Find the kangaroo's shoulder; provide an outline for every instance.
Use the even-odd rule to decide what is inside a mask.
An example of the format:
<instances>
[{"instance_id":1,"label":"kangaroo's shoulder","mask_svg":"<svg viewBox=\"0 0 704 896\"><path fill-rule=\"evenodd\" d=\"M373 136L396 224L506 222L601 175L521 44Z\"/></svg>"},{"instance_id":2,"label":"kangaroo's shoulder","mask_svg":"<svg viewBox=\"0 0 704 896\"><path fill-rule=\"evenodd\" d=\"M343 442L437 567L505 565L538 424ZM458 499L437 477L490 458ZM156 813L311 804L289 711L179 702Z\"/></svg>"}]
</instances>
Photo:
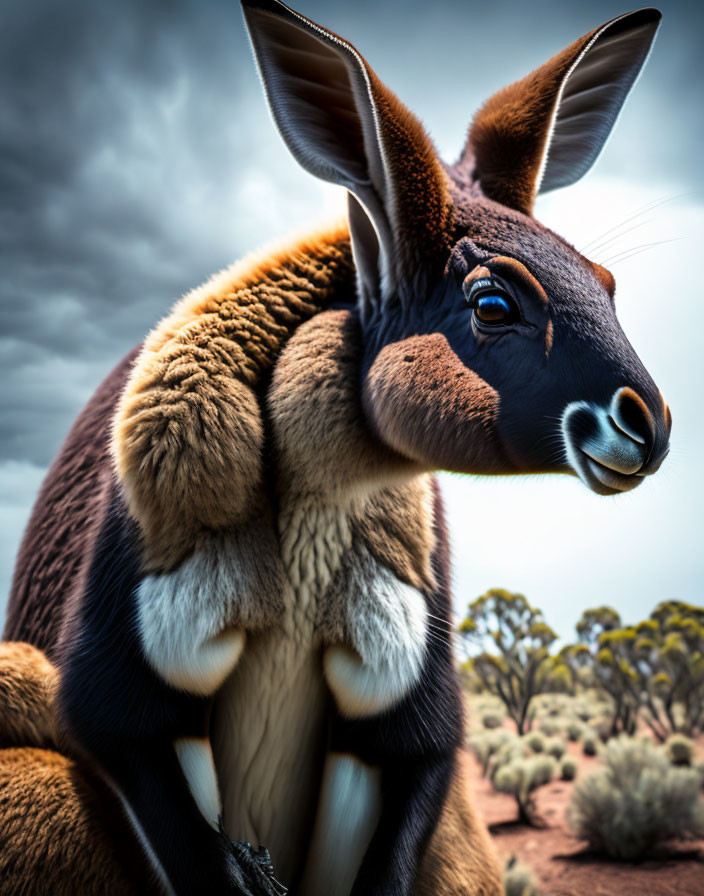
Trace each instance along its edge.
<instances>
[{"instance_id":1,"label":"kangaroo's shoulder","mask_svg":"<svg viewBox=\"0 0 704 896\"><path fill-rule=\"evenodd\" d=\"M261 485L264 436L260 398L281 350L299 325L336 301L354 301L354 270L347 226L339 225L262 255L247 258L187 295L147 338L122 395L114 422L113 453L130 512L142 526L149 563L156 568L172 568L188 550L200 530L225 528L246 519Z\"/></svg>"}]
</instances>

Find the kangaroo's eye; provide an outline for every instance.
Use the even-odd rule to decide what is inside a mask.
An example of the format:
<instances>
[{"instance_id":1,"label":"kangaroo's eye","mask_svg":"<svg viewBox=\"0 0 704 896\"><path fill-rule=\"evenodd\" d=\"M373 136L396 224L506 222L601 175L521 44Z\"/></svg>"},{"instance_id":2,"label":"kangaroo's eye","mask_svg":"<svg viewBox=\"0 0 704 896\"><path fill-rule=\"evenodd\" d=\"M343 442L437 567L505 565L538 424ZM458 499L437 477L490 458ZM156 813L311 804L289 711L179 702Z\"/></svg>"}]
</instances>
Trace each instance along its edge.
<instances>
[{"instance_id":1,"label":"kangaroo's eye","mask_svg":"<svg viewBox=\"0 0 704 896\"><path fill-rule=\"evenodd\" d=\"M510 299L497 292L481 295L475 299L474 309L476 316L482 323L489 324L504 324L510 322L513 316L513 308Z\"/></svg>"},{"instance_id":2,"label":"kangaroo's eye","mask_svg":"<svg viewBox=\"0 0 704 896\"><path fill-rule=\"evenodd\" d=\"M478 324L486 326L506 326L518 321L520 317L516 303L509 291L495 276L474 279L465 293L467 302L473 310L473 318Z\"/></svg>"}]
</instances>

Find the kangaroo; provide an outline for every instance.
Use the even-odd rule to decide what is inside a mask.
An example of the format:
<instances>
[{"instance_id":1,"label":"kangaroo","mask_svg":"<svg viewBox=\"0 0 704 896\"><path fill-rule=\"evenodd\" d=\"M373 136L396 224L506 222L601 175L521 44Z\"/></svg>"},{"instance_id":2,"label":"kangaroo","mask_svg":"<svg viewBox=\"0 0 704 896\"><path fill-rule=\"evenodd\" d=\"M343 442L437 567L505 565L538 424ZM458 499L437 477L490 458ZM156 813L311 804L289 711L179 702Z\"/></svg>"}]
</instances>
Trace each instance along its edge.
<instances>
[{"instance_id":1,"label":"kangaroo","mask_svg":"<svg viewBox=\"0 0 704 896\"><path fill-rule=\"evenodd\" d=\"M139 842L155 888L170 893L276 893L280 883L302 896L402 896L406 894L498 894L500 874L485 831L474 815L463 779L463 712L450 641L449 549L436 470L479 474L572 473L600 496L629 491L657 471L668 451L671 419L666 403L617 323L614 278L532 217L536 194L573 183L594 163L643 64L659 26L660 12L648 8L617 17L580 38L524 79L496 93L476 114L459 161L443 164L426 132L350 43L275 0L243 0L244 16L274 122L290 151L307 171L348 190L347 221L238 263L185 297L104 382L78 419L41 490L20 551L4 636L43 649L59 670L56 724L67 750L106 784ZM275 867L275 879L266 859L239 841L266 844Z\"/></svg>"}]
</instances>

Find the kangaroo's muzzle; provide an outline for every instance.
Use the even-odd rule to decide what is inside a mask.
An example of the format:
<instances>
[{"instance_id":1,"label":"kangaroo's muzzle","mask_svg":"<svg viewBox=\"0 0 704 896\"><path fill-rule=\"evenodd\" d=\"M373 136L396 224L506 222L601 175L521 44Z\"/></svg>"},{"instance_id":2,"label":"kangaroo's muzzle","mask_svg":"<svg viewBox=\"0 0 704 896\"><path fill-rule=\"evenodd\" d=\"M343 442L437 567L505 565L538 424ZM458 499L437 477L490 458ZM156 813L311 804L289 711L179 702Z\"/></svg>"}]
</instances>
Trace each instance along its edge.
<instances>
[{"instance_id":1,"label":"kangaroo's muzzle","mask_svg":"<svg viewBox=\"0 0 704 896\"><path fill-rule=\"evenodd\" d=\"M669 436L671 425L671 416L665 402L657 415L651 412L642 397L630 387L621 387L614 393L608 407L581 401L569 403L562 414L561 427L567 461L578 476L597 494L611 495L631 490L640 484L646 476L657 471L669 452Z\"/></svg>"}]
</instances>

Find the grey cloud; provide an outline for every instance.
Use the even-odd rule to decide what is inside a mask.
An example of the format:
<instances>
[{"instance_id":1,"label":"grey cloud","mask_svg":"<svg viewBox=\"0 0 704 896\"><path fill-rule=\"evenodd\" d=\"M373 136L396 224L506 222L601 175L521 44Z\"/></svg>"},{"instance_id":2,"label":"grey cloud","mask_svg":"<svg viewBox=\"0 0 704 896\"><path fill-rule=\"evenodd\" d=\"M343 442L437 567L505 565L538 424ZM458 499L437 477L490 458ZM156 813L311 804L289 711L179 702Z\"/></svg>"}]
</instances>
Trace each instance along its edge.
<instances>
[{"instance_id":1,"label":"grey cloud","mask_svg":"<svg viewBox=\"0 0 704 896\"><path fill-rule=\"evenodd\" d=\"M274 132L259 86L237 2L145 2L97 3L86 1L29 0L2 4L0 27L0 192L0 372L4 387L0 395L0 460L47 466L80 406L110 367L133 346L182 293L253 246L317 215L324 190L296 167ZM300 2L301 10L355 41L380 74L425 121L446 156L458 153L471 114L491 92L534 67L569 41L624 9L604 0L589 5L542 0L527 4L507 0L478 4L469 0ZM619 134L599 162L600 172L662 178L673 192L700 186L703 6L665 0L665 22L652 59L619 125Z\"/></svg>"}]
</instances>

